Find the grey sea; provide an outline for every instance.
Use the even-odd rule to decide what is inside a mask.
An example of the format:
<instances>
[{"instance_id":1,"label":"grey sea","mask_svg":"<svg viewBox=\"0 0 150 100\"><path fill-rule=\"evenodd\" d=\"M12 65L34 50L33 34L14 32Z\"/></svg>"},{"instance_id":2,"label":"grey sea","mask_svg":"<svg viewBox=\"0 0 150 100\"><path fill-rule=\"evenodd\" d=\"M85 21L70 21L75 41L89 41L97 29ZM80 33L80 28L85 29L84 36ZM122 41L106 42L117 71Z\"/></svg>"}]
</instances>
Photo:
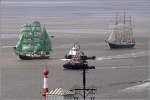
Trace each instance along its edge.
<instances>
[{"instance_id":1,"label":"grey sea","mask_svg":"<svg viewBox=\"0 0 150 100\"><path fill-rule=\"evenodd\" d=\"M47 66L50 72L48 78L48 86L50 91L56 88L70 89L75 86L82 87L82 70L65 70L62 66L66 61L62 60L74 43L74 42L79 41L82 50L88 55L98 57L93 61L89 61L89 65L92 65L96 67L96 69L89 70L86 72L87 78L87 87L96 87L96 100L124 100L122 99L131 100L149 100L149 31L150 33L149 13L150 5L149 7L150 0L1 0L0 3L0 100L41 100L41 94L40 94L43 84L43 78L42 71L45 66ZM50 59L46 60L21 60L16 56L12 47L16 45L18 37L18 32L21 26L24 24L32 22L36 20L40 21L43 26L44 24L47 30L48 30L49 36L53 35L56 37L52 38L51 37L53 48ZM108 45L105 41L109 34L109 25L114 23L114 17L116 12L123 13L125 9L127 15L132 16L133 22L133 27L134 35L136 40L136 44L135 48L131 49L122 49L116 50L110 49Z\"/></svg>"}]
</instances>

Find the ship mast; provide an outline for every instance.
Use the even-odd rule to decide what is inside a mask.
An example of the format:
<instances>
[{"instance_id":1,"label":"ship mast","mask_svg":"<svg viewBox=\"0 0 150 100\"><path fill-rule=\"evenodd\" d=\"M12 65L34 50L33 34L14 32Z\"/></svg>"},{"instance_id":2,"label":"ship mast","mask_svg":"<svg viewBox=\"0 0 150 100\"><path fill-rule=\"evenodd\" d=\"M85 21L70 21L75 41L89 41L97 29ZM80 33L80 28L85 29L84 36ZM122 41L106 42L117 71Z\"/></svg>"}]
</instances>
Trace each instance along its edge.
<instances>
[{"instance_id":1,"label":"ship mast","mask_svg":"<svg viewBox=\"0 0 150 100\"><path fill-rule=\"evenodd\" d=\"M123 42L127 42L127 36L128 34L126 30L126 11L124 9L123 21L123 25L124 23L123 28Z\"/></svg>"},{"instance_id":2,"label":"ship mast","mask_svg":"<svg viewBox=\"0 0 150 100\"><path fill-rule=\"evenodd\" d=\"M126 13L124 9L124 22L122 23L126 24Z\"/></svg>"},{"instance_id":3,"label":"ship mast","mask_svg":"<svg viewBox=\"0 0 150 100\"><path fill-rule=\"evenodd\" d=\"M132 43L135 42L133 36L132 23L132 19L130 15L130 22L129 20L130 28L130 40Z\"/></svg>"},{"instance_id":4,"label":"ship mast","mask_svg":"<svg viewBox=\"0 0 150 100\"><path fill-rule=\"evenodd\" d=\"M115 20L116 18L115 25L119 24L118 23L118 12L116 12L116 16Z\"/></svg>"},{"instance_id":5,"label":"ship mast","mask_svg":"<svg viewBox=\"0 0 150 100\"><path fill-rule=\"evenodd\" d=\"M118 12L116 12L115 22L115 40L117 43L118 39L118 34L116 32L118 32L117 28L116 27L118 24Z\"/></svg>"}]
</instances>

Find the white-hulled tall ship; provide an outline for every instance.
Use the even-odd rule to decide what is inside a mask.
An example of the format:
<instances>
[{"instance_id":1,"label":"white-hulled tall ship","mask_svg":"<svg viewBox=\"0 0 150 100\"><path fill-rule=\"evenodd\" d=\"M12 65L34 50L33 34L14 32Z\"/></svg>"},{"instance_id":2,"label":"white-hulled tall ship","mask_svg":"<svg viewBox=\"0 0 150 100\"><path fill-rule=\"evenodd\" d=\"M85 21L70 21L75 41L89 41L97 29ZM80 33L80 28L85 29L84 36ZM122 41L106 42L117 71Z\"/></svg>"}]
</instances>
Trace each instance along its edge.
<instances>
[{"instance_id":1,"label":"white-hulled tall ship","mask_svg":"<svg viewBox=\"0 0 150 100\"><path fill-rule=\"evenodd\" d=\"M127 17L125 11L123 16L118 15L118 13L116 13L116 19L115 24L111 26L111 32L107 40L104 40L109 44L110 48L114 49L125 48L132 48L136 45L135 40L135 38L133 36L132 21L131 16L129 17Z\"/></svg>"}]
</instances>

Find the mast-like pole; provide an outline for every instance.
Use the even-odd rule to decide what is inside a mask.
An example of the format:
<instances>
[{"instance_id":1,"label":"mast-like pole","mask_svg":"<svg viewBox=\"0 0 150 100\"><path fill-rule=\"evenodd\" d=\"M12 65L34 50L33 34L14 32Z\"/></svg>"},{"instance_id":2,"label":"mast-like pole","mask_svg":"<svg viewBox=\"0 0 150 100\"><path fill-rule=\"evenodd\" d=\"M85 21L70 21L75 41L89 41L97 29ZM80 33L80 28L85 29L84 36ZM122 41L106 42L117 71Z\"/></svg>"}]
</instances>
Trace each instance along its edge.
<instances>
[{"instance_id":1,"label":"mast-like pole","mask_svg":"<svg viewBox=\"0 0 150 100\"><path fill-rule=\"evenodd\" d=\"M116 34L117 30L118 32L118 28L115 26L115 41L118 41L117 35L119 34ZM116 16L115 20L116 18L115 25L119 25L118 24L119 22L118 21L118 12L116 12Z\"/></svg>"},{"instance_id":2,"label":"mast-like pole","mask_svg":"<svg viewBox=\"0 0 150 100\"><path fill-rule=\"evenodd\" d=\"M126 11L124 9L124 25L126 22Z\"/></svg>"},{"instance_id":3,"label":"mast-like pole","mask_svg":"<svg viewBox=\"0 0 150 100\"><path fill-rule=\"evenodd\" d=\"M133 36L132 25L132 19L130 15L130 41L134 42Z\"/></svg>"},{"instance_id":4,"label":"mast-like pole","mask_svg":"<svg viewBox=\"0 0 150 100\"><path fill-rule=\"evenodd\" d=\"M86 67L85 69L86 66L84 64L83 69L83 96L84 100L85 100L85 96L86 97L85 95L86 85Z\"/></svg>"},{"instance_id":5,"label":"mast-like pole","mask_svg":"<svg viewBox=\"0 0 150 100\"><path fill-rule=\"evenodd\" d=\"M132 27L132 19L130 15L129 19L130 17L130 24Z\"/></svg>"},{"instance_id":6,"label":"mast-like pole","mask_svg":"<svg viewBox=\"0 0 150 100\"><path fill-rule=\"evenodd\" d=\"M128 39L130 43L131 41L131 36L132 32L131 27L132 29L131 20L131 15L129 18L129 39Z\"/></svg>"},{"instance_id":7,"label":"mast-like pole","mask_svg":"<svg viewBox=\"0 0 150 100\"><path fill-rule=\"evenodd\" d=\"M116 18L115 25L119 24L118 23L118 12L116 12L116 16L115 20Z\"/></svg>"},{"instance_id":8,"label":"mast-like pole","mask_svg":"<svg viewBox=\"0 0 150 100\"><path fill-rule=\"evenodd\" d=\"M124 22L123 31L123 41L126 42L127 42L127 36L126 27L125 23L126 25L126 12L124 8L124 13L123 24Z\"/></svg>"}]
</instances>

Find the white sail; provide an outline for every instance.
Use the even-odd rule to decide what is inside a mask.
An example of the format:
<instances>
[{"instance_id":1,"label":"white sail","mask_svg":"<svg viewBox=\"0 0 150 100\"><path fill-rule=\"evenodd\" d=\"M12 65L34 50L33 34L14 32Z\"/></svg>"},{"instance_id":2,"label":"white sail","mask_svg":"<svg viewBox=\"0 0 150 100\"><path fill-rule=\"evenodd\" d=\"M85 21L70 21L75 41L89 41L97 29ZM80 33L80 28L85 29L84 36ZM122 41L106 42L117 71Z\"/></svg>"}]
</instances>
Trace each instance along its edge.
<instances>
[{"instance_id":1,"label":"white sail","mask_svg":"<svg viewBox=\"0 0 150 100\"><path fill-rule=\"evenodd\" d=\"M108 41L109 42L113 42L115 40L113 31L108 38L107 42Z\"/></svg>"},{"instance_id":2,"label":"white sail","mask_svg":"<svg viewBox=\"0 0 150 100\"><path fill-rule=\"evenodd\" d=\"M107 40L109 42L115 42L116 40L116 36L118 32L117 33L118 30L116 26L117 25L112 25L114 26L110 26L111 30L111 32Z\"/></svg>"},{"instance_id":3,"label":"white sail","mask_svg":"<svg viewBox=\"0 0 150 100\"><path fill-rule=\"evenodd\" d=\"M115 25L111 26L111 32L107 40L109 42L114 42L118 44L118 43L121 44L121 43L126 44L135 42L134 37L133 39L133 34L131 21L131 17L127 17L124 15L122 19L122 16L117 17L116 18L117 22L116 20ZM118 14L116 15L118 16Z\"/></svg>"}]
</instances>

